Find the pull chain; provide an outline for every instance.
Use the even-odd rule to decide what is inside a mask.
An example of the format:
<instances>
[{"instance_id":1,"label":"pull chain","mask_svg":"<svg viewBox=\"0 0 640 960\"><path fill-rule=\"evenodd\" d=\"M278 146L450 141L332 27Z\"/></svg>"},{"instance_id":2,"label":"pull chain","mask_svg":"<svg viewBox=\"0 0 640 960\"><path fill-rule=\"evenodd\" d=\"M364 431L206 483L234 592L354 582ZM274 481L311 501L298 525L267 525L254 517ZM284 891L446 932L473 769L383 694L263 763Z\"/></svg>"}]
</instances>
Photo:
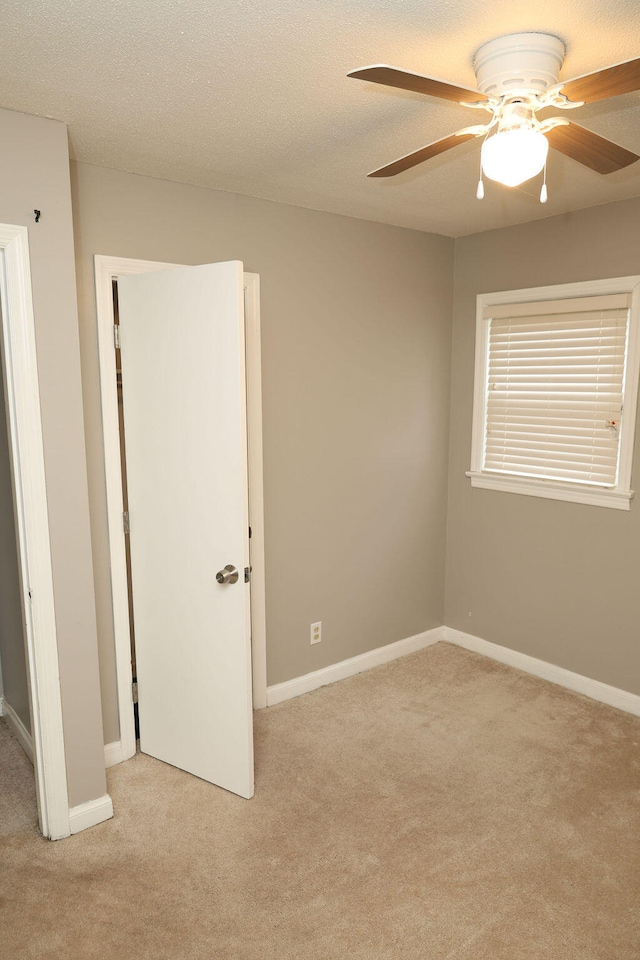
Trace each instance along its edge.
<instances>
[{"instance_id":1,"label":"pull chain","mask_svg":"<svg viewBox=\"0 0 640 960\"><path fill-rule=\"evenodd\" d=\"M481 155L480 164L480 172L479 179L477 187L476 196L477 199L480 200L484 199L485 193L484 189L483 176L482 159ZM485 138L486 141L486 135Z\"/></svg>"},{"instance_id":2,"label":"pull chain","mask_svg":"<svg viewBox=\"0 0 640 960\"><path fill-rule=\"evenodd\" d=\"M544 167L543 179L543 183L541 188L540 199L540 203L547 203L548 195L546 183L546 161Z\"/></svg>"},{"instance_id":3,"label":"pull chain","mask_svg":"<svg viewBox=\"0 0 640 960\"><path fill-rule=\"evenodd\" d=\"M480 200L484 199L485 194L483 178L482 155L482 148L480 154L480 172L479 179L476 192L476 198ZM483 146L489 135L489 130L487 130L482 141Z\"/></svg>"}]
</instances>

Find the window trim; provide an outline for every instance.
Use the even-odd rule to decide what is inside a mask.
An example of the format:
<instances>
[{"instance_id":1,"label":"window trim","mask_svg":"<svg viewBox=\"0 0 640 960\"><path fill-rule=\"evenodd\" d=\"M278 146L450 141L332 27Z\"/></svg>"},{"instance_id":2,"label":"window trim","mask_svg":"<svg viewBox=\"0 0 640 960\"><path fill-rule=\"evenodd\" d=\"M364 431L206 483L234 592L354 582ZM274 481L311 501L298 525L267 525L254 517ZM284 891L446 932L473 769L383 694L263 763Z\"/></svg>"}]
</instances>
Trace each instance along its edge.
<instances>
[{"instance_id":1,"label":"window trim","mask_svg":"<svg viewBox=\"0 0 640 960\"><path fill-rule=\"evenodd\" d=\"M474 487L558 500L629 510L634 493L631 487L631 478L640 373L640 276L623 277L481 294L476 297L476 330L471 465L466 474ZM488 358L488 320L484 315L487 308L498 305L597 296L611 294L630 294L629 328L624 389L624 420L621 428L618 482L615 488L604 488L584 483L519 477L482 470L482 459L487 397L486 385Z\"/></svg>"}]
</instances>

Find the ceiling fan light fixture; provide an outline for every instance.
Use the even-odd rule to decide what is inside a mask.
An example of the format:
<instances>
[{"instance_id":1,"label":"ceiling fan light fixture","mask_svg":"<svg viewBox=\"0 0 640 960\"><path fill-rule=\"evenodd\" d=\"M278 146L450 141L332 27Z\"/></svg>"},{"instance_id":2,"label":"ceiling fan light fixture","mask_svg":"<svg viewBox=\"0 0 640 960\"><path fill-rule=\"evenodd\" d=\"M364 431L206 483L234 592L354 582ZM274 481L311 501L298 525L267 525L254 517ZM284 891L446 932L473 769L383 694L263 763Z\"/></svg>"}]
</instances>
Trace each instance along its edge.
<instances>
[{"instance_id":1,"label":"ceiling fan light fixture","mask_svg":"<svg viewBox=\"0 0 640 960\"><path fill-rule=\"evenodd\" d=\"M501 131L483 141L481 153L481 161L484 174L490 179L510 187L516 186L532 178L542 171L546 162L549 144L546 136L535 129L520 127L520 128Z\"/></svg>"}]
</instances>

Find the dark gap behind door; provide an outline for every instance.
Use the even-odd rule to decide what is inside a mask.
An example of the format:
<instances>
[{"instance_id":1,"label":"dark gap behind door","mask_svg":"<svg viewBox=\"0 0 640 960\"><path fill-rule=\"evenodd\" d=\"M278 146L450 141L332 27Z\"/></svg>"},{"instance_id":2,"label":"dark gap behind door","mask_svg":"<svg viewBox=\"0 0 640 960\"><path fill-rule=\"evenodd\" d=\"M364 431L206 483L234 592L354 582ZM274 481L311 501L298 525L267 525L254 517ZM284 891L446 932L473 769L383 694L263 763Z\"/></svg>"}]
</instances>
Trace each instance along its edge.
<instances>
[{"instance_id":1,"label":"dark gap behind door","mask_svg":"<svg viewBox=\"0 0 640 960\"><path fill-rule=\"evenodd\" d=\"M128 597L128 606L131 650L132 682L134 686L134 708L135 736L137 741L140 735L138 706L136 688L137 678L133 600L131 570L130 542L127 528L125 526L125 543ZM120 449L120 454L123 500L123 512L128 518L128 493L126 467L126 449L123 405L121 355L120 348L116 347L116 360ZM119 325L118 295L117 281L115 278L112 283L114 318L115 325Z\"/></svg>"}]
</instances>

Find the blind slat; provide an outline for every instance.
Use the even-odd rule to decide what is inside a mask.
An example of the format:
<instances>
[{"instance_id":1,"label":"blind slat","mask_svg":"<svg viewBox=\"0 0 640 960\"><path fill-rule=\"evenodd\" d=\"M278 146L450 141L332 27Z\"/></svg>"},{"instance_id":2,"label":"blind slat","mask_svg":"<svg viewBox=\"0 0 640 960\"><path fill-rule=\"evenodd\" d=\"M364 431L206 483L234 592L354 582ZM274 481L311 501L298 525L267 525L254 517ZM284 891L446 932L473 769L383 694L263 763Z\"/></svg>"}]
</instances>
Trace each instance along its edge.
<instances>
[{"instance_id":1,"label":"blind slat","mask_svg":"<svg viewBox=\"0 0 640 960\"><path fill-rule=\"evenodd\" d=\"M601 451L583 450L577 449L574 456L571 450L563 449L546 449L542 446L518 446L514 444L507 447L497 444L487 444L487 459L501 459L512 463L523 464L534 464L556 466L563 464L572 469L587 466L592 469L598 467L609 470L617 455L615 450L610 456Z\"/></svg>"},{"instance_id":2,"label":"blind slat","mask_svg":"<svg viewBox=\"0 0 640 960\"><path fill-rule=\"evenodd\" d=\"M571 412L572 418L580 418L589 417L597 421L599 417L608 417L612 409L611 402L596 399L591 403L585 398L582 402L570 400L555 400L552 408L541 403L539 396L534 400L522 400L513 398L509 400L496 400L493 404L493 416L499 416L507 412L517 415L539 417L547 420L556 417L562 417Z\"/></svg>"},{"instance_id":3,"label":"blind slat","mask_svg":"<svg viewBox=\"0 0 640 960\"><path fill-rule=\"evenodd\" d=\"M598 371L594 375L593 364L588 361L594 358L575 356L571 358L557 357L553 369L553 375L559 376L570 375L576 377L583 375L589 378L599 374L618 376L621 363L614 357L598 358ZM549 375L548 365L542 357L531 358L517 356L513 357L493 357L490 366L490 378L493 376L542 373Z\"/></svg>"},{"instance_id":4,"label":"blind slat","mask_svg":"<svg viewBox=\"0 0 640 960\"><path fill-rule=\"evenodd\" d=\"M499 335L509 331L522 334L530 333L535 334L546 331L551 333L572 332L578 335L582 332L588 335L595 335L599 332L607 336L615 335L626 324L626 313L618 314L575 314L568 316L555 316L551 314L536 318L523 318L491 319L492 324L495 334Z\"/></svg>"},{"instance_id":5,"label":"blind slat","mask_svg":"<svg viewBox=\"0 0 640 960\"><path fill-rule=\"evenodd\" d=\"M594 422L577 419L555 419L549 422L540 418L523 419L502 417L494 420L490 431L495 432L504 429L514 433L518 431L525 432L534 432L543 435L553 436L554 434L578 437L582 435L590 435L598 431L604 434L610 429L608 421Z\"/></svg>"},{"instance_id":6,"label":"blind slat","mask_svg":"<svg viewBox=\"0 0 640 960\"><path fill-rule=\"evenodd\" d=\"M496 448L512 451L519 447L525 450L548 450L550 454L555 450L566 451L570 450L574 456L583 452L585 457L597 453L605 452L617 455L617 441L604 435L596 436L586 434L579 437L572 437L557 434L552 437L546 436L540 433L529 433L525 431L504 433L502 430L491 431L487 439L487 449Z\"/></svg>"},{"instance_id":7,"label":"blind slat","mask_svg":"<svg viewBox=\"0 0 640 960\"><path fill-rule=\"evenodd\" d=\"M536 387L540 384L551 384L552 388L566 386L577 389L583 386L585 390L607 386L616 389L619 385L620 377L611 372L594 373L590 375L569 373L553 369L546 375L539 369L534 370L517 369L504 374L500 374L494 370L490 369L490 389L507 390L514 386L526 385L529 383Z\"/></svg>"},{"instance_id":8,"label":"blind slat","mask_svg":"<svg viewBox=\"0 0 640 960\"><path fill-rule=\"evenodd\" d=\"M537 425L510 424L504 425L496 425L487 433L487 446L498 438L501 442L507 438L515 441L534 442L540 437L551 447L555 445L563 445L567 447L578 447L587 446L592 449L599 447L613 448L617 450L617 437L613 437L610 429L577 428L570 430L564 427L544 430Z\"/></svg>"},{"instance_id":9,"label":"blind slat","mask_svg":"<svg viewBox=\"0 0 640 960\"><path fill-rule=\"evenodd\" d=\"M520 400L529 398L539 403L541 397L545 398L550 401L556 398L565 401L572 396L579 402L585 399L585 392L581 391L571 384L556 384L551 390L546 384L529 384L516 388L515 383L511 389L495 387L490 390L490 394L494 394L496 398L509 397ZM616 398L621 398L622 391L613 392L604 388L592 391L600 402L608 401L613 403Z\"/></svg>"}]
</instances>

